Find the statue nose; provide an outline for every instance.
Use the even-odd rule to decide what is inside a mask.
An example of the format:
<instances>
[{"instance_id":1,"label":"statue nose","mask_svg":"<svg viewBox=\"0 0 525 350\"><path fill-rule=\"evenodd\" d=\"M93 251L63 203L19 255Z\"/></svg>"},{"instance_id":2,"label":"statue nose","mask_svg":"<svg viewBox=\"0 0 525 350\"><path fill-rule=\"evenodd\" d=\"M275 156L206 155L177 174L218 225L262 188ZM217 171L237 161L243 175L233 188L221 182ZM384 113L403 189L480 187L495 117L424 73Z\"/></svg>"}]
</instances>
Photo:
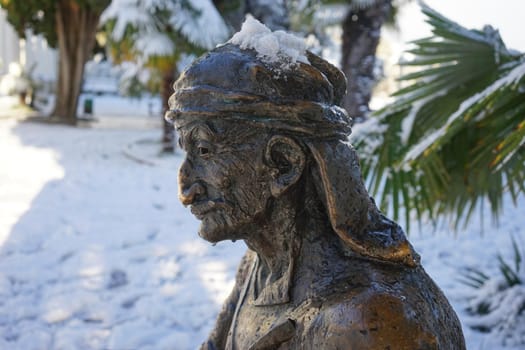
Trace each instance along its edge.
<instances>
[{"instance_id":1,"label":"statue nose","mask_svg":"<svg viewBox=\"0 0 525 350\"><path fill-rule=\"evenodd\" d=\"M183 205L190 205L194 203L197 199L198 197L199 196L205 193L205 189L204 188L199 182L195 182L188 187L182 187L179 194L179 198Z\"/></svg>"},{"instance_id":2,"label":"statue nose","mask_svg":"<svg viewBox=\"0 0 525 350\"><path fill-rule=\"evenodd\" d=\"M204 186L198 179L194 168L193 163L190 158L186 157L179 170L179 198L182 204L186 206L192 204L199 199L198 197L205 194L206 190Z\"/></svg>"}]
</instances>

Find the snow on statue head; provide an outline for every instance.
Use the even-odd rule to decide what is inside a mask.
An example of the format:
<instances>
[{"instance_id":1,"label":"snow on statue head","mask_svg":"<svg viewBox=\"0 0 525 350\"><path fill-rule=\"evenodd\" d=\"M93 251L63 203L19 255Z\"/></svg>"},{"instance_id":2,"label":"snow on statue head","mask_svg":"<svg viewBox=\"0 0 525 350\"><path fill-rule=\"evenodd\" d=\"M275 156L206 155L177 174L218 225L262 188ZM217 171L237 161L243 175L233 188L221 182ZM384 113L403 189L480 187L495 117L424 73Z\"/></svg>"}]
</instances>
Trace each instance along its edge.
<instances>
[{"instance_id":1,"label":"snow on statue head","mask_svg":"<svg viewBox=\"0 0 525 350\"><path fill-rule=\"evenodd\" d=\"M248 18L241 31L228 42L205 54L184 71L176 82L166 118L177 128L186 157L179 170L179 198L200 221L199 235L210 242L242 239L250 249L241 263L235 286L204 349L333 349L337 348L376 349L463 349L461 328L450 305L419 264L419 258L396 223L382 215L365 189L355 151L347 142L351 120L340 104L346 89L346 81L342 72L323 59L307 51L301 40L283 32L273 32L252 18Z\"/></svg>"},{"instance_id":2,"label":"snow on statue head","mask_svg":"<svg viewBox=\"0 0 525 350\"><path fill-rule=\"evenodd\" d=\"M251 16L248 16L246 20L243 24L240 32L236 33L227 43L238 45L241 49L253 49L257 52L257 56L264 61L269 62L283 61L293 65L296 61L308 64L309 62L306 56L306 44L303 40L295 36L280 30L273 32L271 30Z\"/></svg>"}]
</instances>

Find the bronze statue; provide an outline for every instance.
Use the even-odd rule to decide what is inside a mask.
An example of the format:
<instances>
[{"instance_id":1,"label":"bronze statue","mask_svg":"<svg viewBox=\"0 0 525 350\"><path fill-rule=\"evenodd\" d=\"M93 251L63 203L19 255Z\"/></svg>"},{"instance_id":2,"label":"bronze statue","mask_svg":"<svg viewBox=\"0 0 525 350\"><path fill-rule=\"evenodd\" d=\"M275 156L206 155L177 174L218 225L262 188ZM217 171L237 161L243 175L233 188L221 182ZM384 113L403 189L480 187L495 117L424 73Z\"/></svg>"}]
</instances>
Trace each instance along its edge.
<instances>
[{"instance_id":1,"label":"bronze statue","mask_svg":"<svg viewBox=\"0 0 525 350\"><path fill-rule=\"evenodd\" d=\"M422 268L418 257L399 226L381 214L365 189L355 151L346 141L350 131L350 120L345 111L338 106L346 88L345 77L338 69L314 54L307 52L308 63L293 62L283 69L282 63L264 60L255 50L228 43L211 51L192 64L177 81L166 118L173 122L180 135L180 144L187 154L179 173L180 199L201 222L199 236L211 242L243 239L249 248L239 267L234 288L220 313L215 328L201 349L382 349L428 349L457 350L465 349L463 334L457 317L444 295Z\"/></svg>"}]
</instances>

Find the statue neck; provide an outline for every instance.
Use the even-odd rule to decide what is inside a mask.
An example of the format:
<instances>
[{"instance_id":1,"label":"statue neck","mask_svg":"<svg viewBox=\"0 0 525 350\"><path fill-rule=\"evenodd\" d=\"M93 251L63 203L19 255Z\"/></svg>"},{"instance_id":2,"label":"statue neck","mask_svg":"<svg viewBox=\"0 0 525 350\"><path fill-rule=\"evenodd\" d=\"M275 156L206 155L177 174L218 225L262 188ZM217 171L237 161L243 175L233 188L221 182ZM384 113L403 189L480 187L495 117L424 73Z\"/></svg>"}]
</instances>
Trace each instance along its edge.
<instances>
[{"instance_id":1,"label":"statue neck","mask_svg":"<svg viewBox=\"0 0 525 350\"><path fill-rule=\"evenodd\" d=\"M255 299L255 305L267 305L287 303L290 299L295 276L298 271L302 271L300 275L308 280L316 277L304 272L309 267L313 270L319 269L318 264L325 263L336 258L333 254L341 256L340 245L337 235L333 232L323 206L319 201L306 201L306 205L295 205L296 197L292 193L287 200L278 199L269 207L273 208L265 221L256 225L245 240L249 248L256 252L258 257L257 269L254 273Z\"/></svg>"},{"instance_id":2,"label":"statue neck","mask_svg":"<svg viewBox=\"0 0 525 350\"><path fill-rule=\"evenodd\" d=\"M298 228L296 220L297 210L289 201L280 199L273 202L271 214L264 218L264 222L259 222L248 235L245 241L248 247L257 253L259 260L259 267L268 283L274 282L285 275L288 271L293 263L293 261L299 251L299 247L300 243L298 235Z\"/></svg>"}]
</instances>

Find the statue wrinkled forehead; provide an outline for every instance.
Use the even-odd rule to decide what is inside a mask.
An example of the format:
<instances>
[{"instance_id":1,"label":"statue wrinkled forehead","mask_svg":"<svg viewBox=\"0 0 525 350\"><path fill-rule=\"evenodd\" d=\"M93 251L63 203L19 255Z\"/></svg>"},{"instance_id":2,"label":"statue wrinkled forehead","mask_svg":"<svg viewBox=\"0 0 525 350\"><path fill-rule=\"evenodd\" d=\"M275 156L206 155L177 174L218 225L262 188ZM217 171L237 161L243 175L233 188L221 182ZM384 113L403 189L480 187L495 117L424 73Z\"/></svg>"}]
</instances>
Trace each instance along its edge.
<instances>
[{"instance_id":1,"label":"statue wrinkled forehead","mask_svg":"<svg viewBox=\"0 0 525 350\"><path fill-rule=\"evenodd\" d=\"M346 89L346 79L341 71L323 59L307 51L308 62L289 62L285 58L273 61L263 60L254 49L242 49L237 45L229 43L212 50L198 59L184 71L174 85L174 92L169 101L170 109L165 117L179 128L191 122L203 120L242 120L257 126L280 130L310 138L333 138L344 139L351 133L350 119L344 109L339 106Z\"/></svg>"}]
</instances>

